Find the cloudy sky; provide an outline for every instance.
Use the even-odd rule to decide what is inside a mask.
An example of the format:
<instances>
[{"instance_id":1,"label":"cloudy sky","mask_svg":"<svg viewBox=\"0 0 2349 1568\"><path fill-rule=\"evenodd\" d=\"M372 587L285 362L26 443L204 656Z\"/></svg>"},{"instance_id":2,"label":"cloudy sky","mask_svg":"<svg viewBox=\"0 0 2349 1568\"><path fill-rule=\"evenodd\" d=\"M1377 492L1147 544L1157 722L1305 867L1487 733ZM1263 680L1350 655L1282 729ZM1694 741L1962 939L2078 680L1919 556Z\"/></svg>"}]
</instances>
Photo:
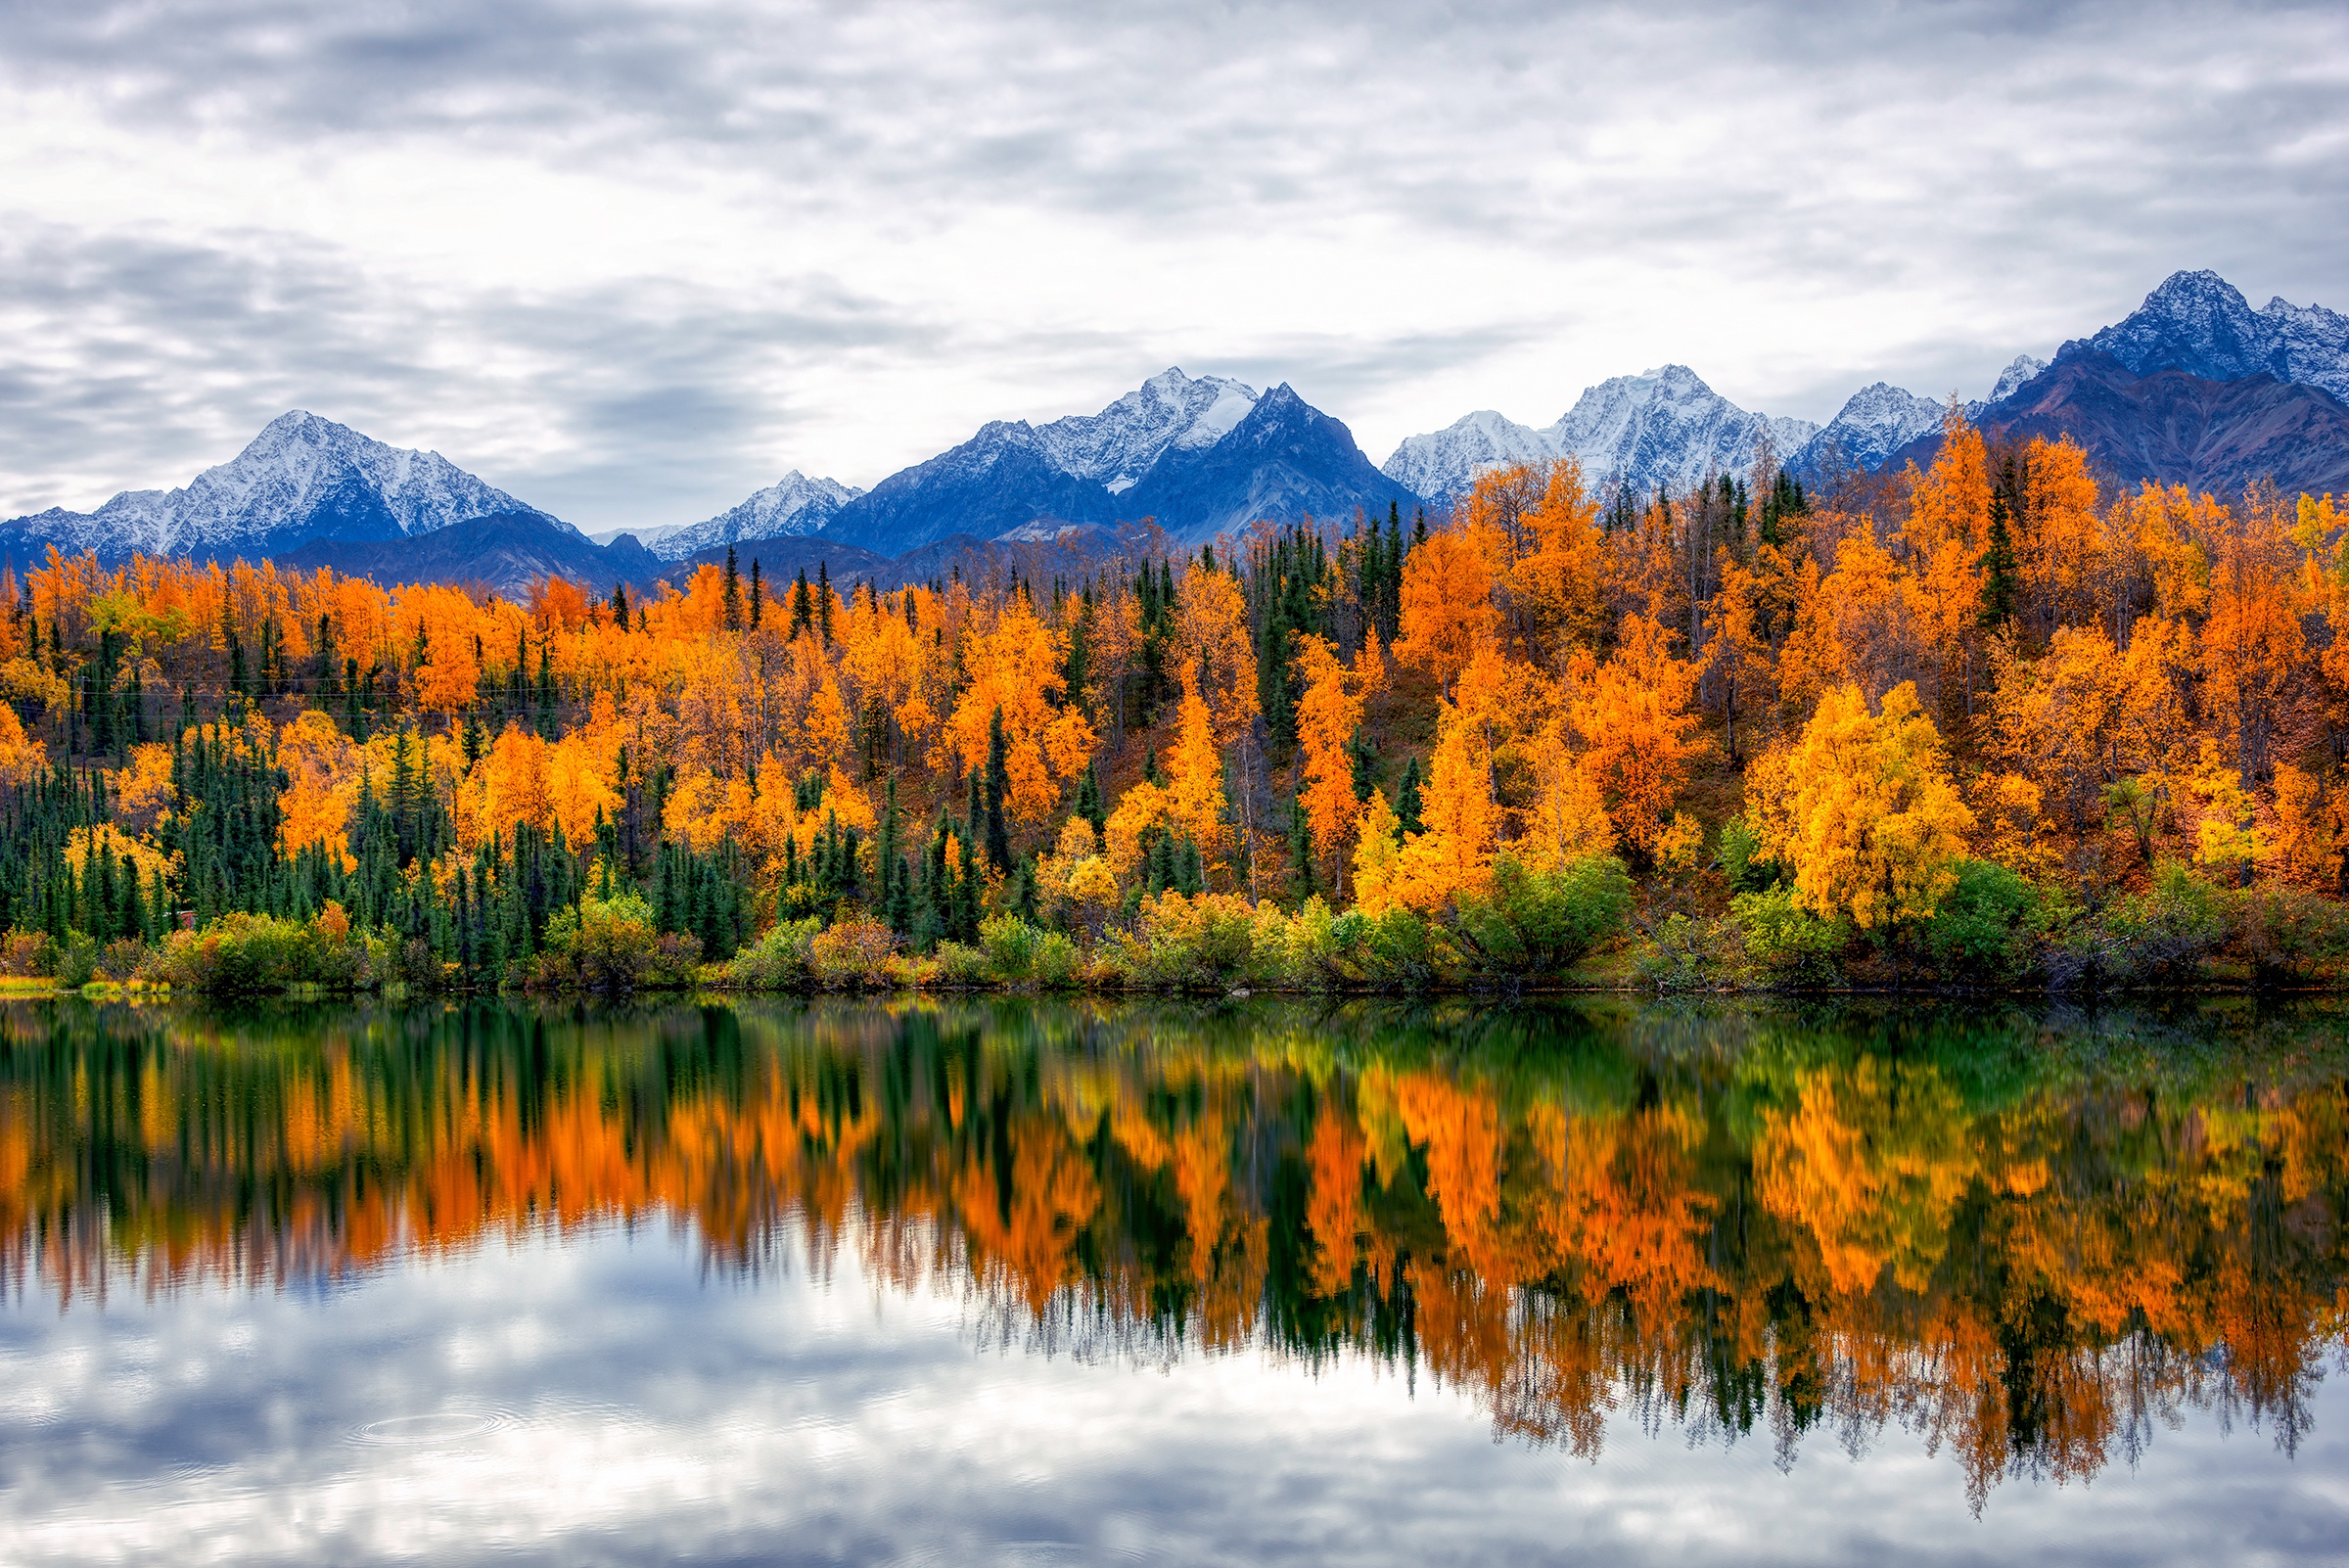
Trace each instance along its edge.
<instances>
[{"instance_id":1,"label":"cloudy sky","mask_svg":"<svg viewBox=\"0 0 2349 1568\"><path fill-rule=\"evenodd\" d=\"M1397 439L1482 407L1547 424L1591 381L1680 360L1744 406L1824 420L1864 381L1980 394L2005 361L2113 321L2173 269L2215 267L2251 296L2349 305L2349 8L1970 1L1786 7L1179 0L799 6L706 0L0 1L0 517L184 481L294 405L450 459L586 528L697 520L794 467L866 484L998 419L1092 410L1166 365L1294 385L1383 459Z\"/></svg>"}]
</instances>

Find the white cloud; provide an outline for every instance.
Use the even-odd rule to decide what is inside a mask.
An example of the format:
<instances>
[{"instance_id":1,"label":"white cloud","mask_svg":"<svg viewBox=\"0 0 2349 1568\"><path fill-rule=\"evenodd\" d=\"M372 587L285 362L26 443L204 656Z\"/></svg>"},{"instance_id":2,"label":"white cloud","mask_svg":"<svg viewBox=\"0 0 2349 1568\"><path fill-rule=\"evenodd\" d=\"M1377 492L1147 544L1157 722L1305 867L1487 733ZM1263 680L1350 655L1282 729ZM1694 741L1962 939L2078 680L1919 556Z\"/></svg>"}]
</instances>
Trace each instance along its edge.
<instances>
[{"instance_id":1,"label":"white cloud","mask_svg":"<svg viewBox=\"0 0 2349 1568\"><path fill-rule=\"evenodd\" d=\"M2172 269L2213 265L2252 295L2349 302L2336 224L2349 197L2349 13L2321 7L2063 6L1582 7L1058 5L409 4L392 10L250 0L12 6L1 72L0 515L187 479L287 405L303 404L397 443L427 445L586 527L705 517L792 466L866 484L1000 417L1089 410L1166 364L1287 381L1352 425L1372 454L1482 405L1544 424L1602 377L1679 359L1744 405L1823 419L1862 381L1980 392L2005 361L2114 320Z\"/></svg>"}]
</instances>

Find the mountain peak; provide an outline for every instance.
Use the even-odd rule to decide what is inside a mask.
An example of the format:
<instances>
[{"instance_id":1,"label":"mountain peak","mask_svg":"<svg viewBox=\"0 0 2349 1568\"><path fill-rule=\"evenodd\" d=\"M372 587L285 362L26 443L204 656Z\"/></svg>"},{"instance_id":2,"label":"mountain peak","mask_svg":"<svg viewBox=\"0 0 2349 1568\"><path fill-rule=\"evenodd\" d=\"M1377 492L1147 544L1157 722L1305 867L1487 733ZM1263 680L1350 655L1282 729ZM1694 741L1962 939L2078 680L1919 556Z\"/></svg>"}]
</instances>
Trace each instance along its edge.
<instances>
[{"instance_id":1,"label":"mountain peak","mask_svg":"<svg viewBox=\"0 0 2349 1568\"><path fill-rule=\"evenodd\" d=\"M2349 394L2349 347L2337 340L2327 345L2322 323L2314 333L2286 331L2298 324L2293 306L2255 313L2241 292L2214 271L2175 272L2152 290L2129 316L2087 339L2067 343L2057 357L2087 349L2106 353L2135 375L2145 376L2164 370L2180 370L2207 380L2226 382L2259 374L2323 386L2337 395Z\"/></svg>"},{"instance_id":2,"label":"mountain peak","mask_svg":"<svg viewBox=\"0 0 2349 1568\"><path fill-rule=\"evenodd\" d=\"M118 493L91 514L53 511L3 526L8 533L115 560L135 552L207 558L270 555L314 538L380 540L412 536L482 516L534 511L433 452L392 447L307 410L292 409L271 420L232 460L201 472L182 489Z\"/></svg>"},{"instance_id":3,"label":"mountain peak","mask_svg":"<svg viewBox=\"0 0 2349 1568\"><path fill-rule=\"evenodd\" d=\"M794 468L775 484L759 490L730 509L706 520L662 534L649 546L653 554L666 561L681 561L703 550L725 545L815 533L823 530L861 490L828 478L809 479Z\"/></svg>"}]
</instances>

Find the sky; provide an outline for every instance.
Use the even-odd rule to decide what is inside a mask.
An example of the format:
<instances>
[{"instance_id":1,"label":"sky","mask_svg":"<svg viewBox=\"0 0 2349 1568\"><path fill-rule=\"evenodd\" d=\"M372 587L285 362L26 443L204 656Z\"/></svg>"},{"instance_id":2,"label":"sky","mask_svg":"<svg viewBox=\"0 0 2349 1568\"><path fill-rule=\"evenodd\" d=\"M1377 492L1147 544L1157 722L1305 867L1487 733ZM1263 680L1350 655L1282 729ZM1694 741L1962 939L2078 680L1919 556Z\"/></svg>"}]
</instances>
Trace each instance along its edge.
<instances>
[{"instance_id":1,"label":"sky","mask_svg":"<svg viewBox=\"0 0 2349 1568\"><path fill-rule=\"evenodd\" d=\"M2115 321L2173 270L2213 267L2250 297L2349 306L2349 7L2195 4L1431 5L1360 0L801 5L699 0L141 0L0 1L0 517L179 483L231 456L273 415L301 406L396 445L426 447L587 530L697 521L794 469L866 485L998 420L1093 411L1164 367L1281 383L1349 424L1371 458L1480 407L1547 425L1597 380L1680 361L1743 407L1823 421L1865 382L1981 396L2006 362Z\"/></svg>"}]
</instances>

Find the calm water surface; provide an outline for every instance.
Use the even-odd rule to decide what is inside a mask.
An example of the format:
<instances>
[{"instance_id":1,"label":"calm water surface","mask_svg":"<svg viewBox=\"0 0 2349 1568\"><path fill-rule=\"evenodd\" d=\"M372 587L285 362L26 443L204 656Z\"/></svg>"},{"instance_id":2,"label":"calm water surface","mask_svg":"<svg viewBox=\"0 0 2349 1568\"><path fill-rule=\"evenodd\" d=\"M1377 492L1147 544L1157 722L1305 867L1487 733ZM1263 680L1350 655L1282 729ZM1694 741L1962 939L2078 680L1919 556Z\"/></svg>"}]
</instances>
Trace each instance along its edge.
<instances>
[{"instance_id":1,"label":"calm water surface","mask_svg":"<svg viewBox=\"0 0 2349 1568\"><path fill-rule=\"evenodd\" d=\"M2349 1013L2326 1007L2085 1013L1583 1006L1095 1008L1026 1002L692 1008L191 1011L73 1003L0 1007L0 1561L1101 1562L2339 1562L2349 1558Z\"/></svg>"}]
</instances>

